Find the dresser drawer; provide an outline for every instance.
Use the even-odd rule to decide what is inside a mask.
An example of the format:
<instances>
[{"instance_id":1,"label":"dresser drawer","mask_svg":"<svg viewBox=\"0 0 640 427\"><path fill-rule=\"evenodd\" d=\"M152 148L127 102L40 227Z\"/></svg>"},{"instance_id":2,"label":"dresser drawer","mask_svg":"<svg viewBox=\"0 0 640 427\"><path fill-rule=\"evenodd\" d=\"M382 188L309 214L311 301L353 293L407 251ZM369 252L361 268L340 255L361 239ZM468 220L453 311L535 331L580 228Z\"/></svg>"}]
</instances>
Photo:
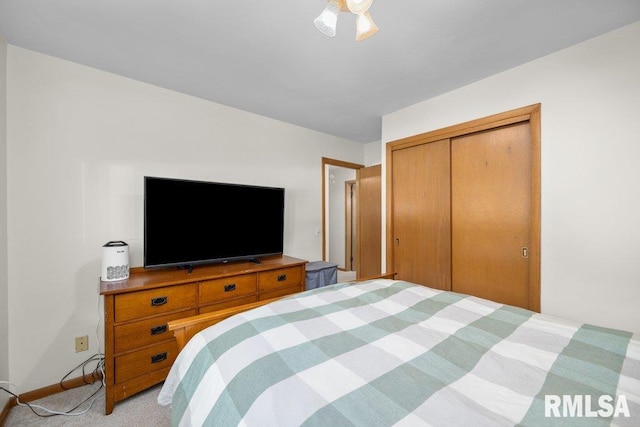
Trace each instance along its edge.
<instances>
[{"instance_id":1,"label":"dresser drawer","mask_svg":"<svg viewBox=\"0 0 640 427\"><path fill-rule=\"evenodd\" d=\"M115 383L121 383L152 372L166 368L170 368L175 360L178 352L177 343L173 340L120 356L115 358Z\"/></svg>"},{"instance_id":2,"label":"dresser drawer","mask_svg":"<svg viewBox=\"0 0 640 427\"><path fill-rule=\"evenodd\" d=\"M228 299L235 298L251 294L256 292L256 274L245 274L242 275L200 282L199 287L199 301L201 305L204 304L222 301Z\"/></svg>"},{"instance_id":3,"label":"dresser drawer","mask_svg":"<svg viewBox=\"0 0 640 427\"><path fill-rule=\"evenodd\" d=\"M225 301L220 303L203 306L201 306L199 310L200 314L212 312L234 307L255 302L257 301L257 298L254 294L249 296L243 297L238 299Z\"/></svg>"},{"instance_id":4,"label":"dresser drawer","mask_svg":"<svg viewBox=\"0 0 640 427\"><path fill-rule=\"evenodd\" d=\"M302 268L298 266L299 267L292 267L266 271L258 273L258 291L267 290L287 287L299 284L301 284L303 279Z\"/></svg>"},{"instance_id":5,"label":"dresser drawer","mask_svg":"<svg viewBox=\"0 0 640 427\"><path fill-rule=\"evenodd\" d=\"M196 284L185 285L171 286L143 291L120 294L115 296L115 322L120 322L158 315L177 310L195 308L196 304Z\"/></svg>"},{"instance_id":6,"label":"dresser drawer","mask_svg":"<svg viewBox=\"0 0 640 427\"><path fill-rule=\"evenodd\" d=\"M157 343L174 338L173 333L167 329L167 322L195 315L197 311L194 309L184 311L167 315L115 326L115 354Z\"/></svg>"},{"instance_id":7,"label":"dresser drawer","mask_svg":"<svg viewBox=\"0 0 640 427\"><path fill-rule=\"evenodd\" d=\"M258 297L259 301L262 301L274 298L281 297L292 294L297 293L302 291L301 286L295 286L291 287L272 290L271 291L263 292Z\"/></svg>"}]
</instances>

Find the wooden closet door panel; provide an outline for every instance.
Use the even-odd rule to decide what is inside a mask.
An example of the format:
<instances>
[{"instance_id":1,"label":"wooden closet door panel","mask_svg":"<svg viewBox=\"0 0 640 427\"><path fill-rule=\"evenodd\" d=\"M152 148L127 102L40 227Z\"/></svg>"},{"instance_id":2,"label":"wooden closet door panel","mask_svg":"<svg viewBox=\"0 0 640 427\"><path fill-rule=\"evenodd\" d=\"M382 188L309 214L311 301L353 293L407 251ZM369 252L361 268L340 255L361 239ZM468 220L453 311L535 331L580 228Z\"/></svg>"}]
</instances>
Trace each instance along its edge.
<instances>
[{"instance_id":1,"label":"wooden closet door panel","mask_svg":"<svg viewBox=\"0 0 640 427\"><path fill-rule=\"evenodd\" d=\"M444 290L450 290L451 257L450 234L450 143L448 139L393 151L392 173L393 257L394 262L393 269L397 274L396 278Z\"/></svg>"},{"instance_id":2,"label":"wooden closet door panel","mask_svg":"<svg viewBox=\"0 0 640 427\"><path fill-rule=\"evenodd\" d=\"M503 303L529 308L529 259L523 256L523 249L530 245L530 203L531 172L530 149L531 139L529 121L452 139L452 291L470 294Z\"/></svg>"}]
</instances>

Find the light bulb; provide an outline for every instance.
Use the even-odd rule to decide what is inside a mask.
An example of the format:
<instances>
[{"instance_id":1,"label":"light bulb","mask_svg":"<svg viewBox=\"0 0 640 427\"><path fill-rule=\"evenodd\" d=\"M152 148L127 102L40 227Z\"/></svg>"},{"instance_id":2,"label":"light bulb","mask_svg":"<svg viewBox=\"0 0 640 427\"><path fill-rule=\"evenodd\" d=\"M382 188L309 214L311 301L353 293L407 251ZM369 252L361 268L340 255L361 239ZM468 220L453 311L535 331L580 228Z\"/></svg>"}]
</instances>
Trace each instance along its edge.
<instances>
[{"instance_id":1,"label":"light bulb","mask_svg":"<svg viewBox=\"0 0 640 427\"><path fill-rule=\"evenodd\" d=\"M323 11L314 21L314 23L317 29L324 34L330 37L334 37L336 33L338 15L340 12L340 8L336 0L331 0Z\"/></svg>"},{"instance_id":2,"label":"light bulb","mask_svg":"<svg viewBox=\"0 0 640 427\"><path fill-rule=\"evenodd\" d=\"M373 0L347 0L346 2L348 10L357 15L367 12L371 5Z\"/></svg>"},{"instance_id":3,"label":"light bulb","mask_svg":"<svg viewBox=\"0 0 640 427\"><path fill-rule=\"evenodd\" d=\"M356 21L356 41L361 41L373 35L378 31L378 27L374 22L369 12L367 12L358 15Z\"/></svg>"}]
</instances>

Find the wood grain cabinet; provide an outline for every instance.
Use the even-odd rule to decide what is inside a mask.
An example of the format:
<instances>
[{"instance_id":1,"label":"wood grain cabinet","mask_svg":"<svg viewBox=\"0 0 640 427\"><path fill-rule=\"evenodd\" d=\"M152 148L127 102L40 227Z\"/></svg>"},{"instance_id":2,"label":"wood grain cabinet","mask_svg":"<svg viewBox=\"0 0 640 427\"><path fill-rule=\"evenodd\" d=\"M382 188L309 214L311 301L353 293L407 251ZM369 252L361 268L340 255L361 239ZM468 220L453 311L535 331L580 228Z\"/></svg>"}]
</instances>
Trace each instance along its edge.
<instances>
[{"instance_id":1,"label":"wood grain cabinet","mask_svg":"<svg viewBox=\"0 0 640 427\"><path fill-rule=\"evenodd\" d=\"M105 337L105 380L106 384L105 413L110 414L113 410L115 403L163 381L177 356L178 349L174 336L166 327L169 321L304 291L305 285L305 267L306 261L286 256L265 258L261 264L242 262L196 267L190 274L187 270L173 269L146 270L142 268L133 268L128 280L114 282L100 282L100 294L104 295Z\"/></svg>"}]
</instances>

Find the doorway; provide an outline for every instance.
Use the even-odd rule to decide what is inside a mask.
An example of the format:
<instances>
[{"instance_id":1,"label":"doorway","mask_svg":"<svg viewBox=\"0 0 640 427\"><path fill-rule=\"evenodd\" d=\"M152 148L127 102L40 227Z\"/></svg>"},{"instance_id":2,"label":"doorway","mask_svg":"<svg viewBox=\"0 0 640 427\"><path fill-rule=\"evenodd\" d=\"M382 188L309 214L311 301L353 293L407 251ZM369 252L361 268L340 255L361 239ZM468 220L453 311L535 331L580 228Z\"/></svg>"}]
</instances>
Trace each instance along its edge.
<instances>
[{"instance_id":1,"label":"doorway","mask_svg":"<svg viewBox=\"0 0 640 427\"><path fill-rule=\"evenodd\" d=\"M380 273L381 261L381 165L366 167L361 165L323 157L322 165L322 260L338 264L338 270L344 272L353 272L356 278L372 276Z\"/></svg>"},{"instance_id":2,"label":"doorway","mask_svg":"<svg viewBox=\"0 0 640 427\"><path fill-rule=\"evenodd\" d=\"M347 235L346 206L347 199L345 190L347 181L355 181L357 172L363 165L323 157L322 162L322 252L323 260L337 264L339 270L347 271L346 258Z\"/></svg>"}]
</instances>

